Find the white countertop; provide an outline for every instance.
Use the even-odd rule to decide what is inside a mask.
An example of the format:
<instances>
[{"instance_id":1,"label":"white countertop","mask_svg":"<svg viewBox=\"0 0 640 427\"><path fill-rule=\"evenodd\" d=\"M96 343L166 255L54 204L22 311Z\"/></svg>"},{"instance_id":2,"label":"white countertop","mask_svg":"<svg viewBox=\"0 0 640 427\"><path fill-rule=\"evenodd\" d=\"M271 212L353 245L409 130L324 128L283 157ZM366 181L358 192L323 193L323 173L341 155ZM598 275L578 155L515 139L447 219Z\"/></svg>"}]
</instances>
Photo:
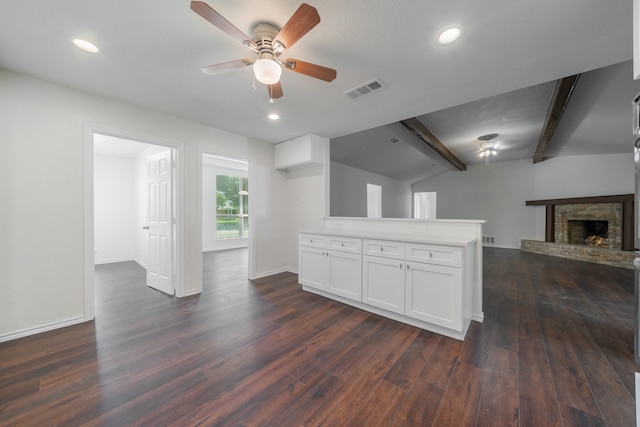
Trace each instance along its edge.
<instances>
[{"instance_id":1,"label":"white countertop","mask_svg":"<svg viewBox=\"0 0 640 427\"><path fill-rule=\"evenodd\" d=\"M416 235L410 236L393 233L336 230L327 229L321 230L300 230L299 233L304 234L312 234L341 237L381 240L415 243L432 244L454 246L464 247L475 242L476 238L458 237L453 236L449 237L440 236Z\"/></svg>"}]
</instances>

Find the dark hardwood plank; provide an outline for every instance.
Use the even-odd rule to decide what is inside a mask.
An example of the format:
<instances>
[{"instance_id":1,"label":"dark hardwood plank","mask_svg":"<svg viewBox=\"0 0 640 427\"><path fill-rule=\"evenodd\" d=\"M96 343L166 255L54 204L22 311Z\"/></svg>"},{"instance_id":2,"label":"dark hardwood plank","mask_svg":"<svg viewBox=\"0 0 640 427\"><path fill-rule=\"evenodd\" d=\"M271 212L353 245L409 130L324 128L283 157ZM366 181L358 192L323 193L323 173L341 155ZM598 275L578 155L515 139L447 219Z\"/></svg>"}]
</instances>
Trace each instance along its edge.
<instances>
[{"instance_id":1,"label":"dark hardwood plank","mask_svg":"<svg viewBox=\"0 0 640 427\"><path fill-rule=\"evenodd\" d=\"M427 361L419 376L422 379L442 389L446 388L458 360L459 355L464 342L443 336L439 341L431 356Z\"/></svg>"},{"instance_id":2,"label":"dark hardwood plank","mask_svg":"<svg viewBox=\"0 0 640 427\"><path fill-rule=\"evenodd\" d=\"M523 285L529 288L518 295L519 324L518 343L520 413L521 425L540 426L561 426L562 424L552 377L537 314L535 307L535 302L530 283L523 281Z\"/></svg>"},{"instance_id":3,"label":"dark hardwood plank","mask_svg":"<svg viewBox=\"0 0 640 427\"><path fill-rule=\"evenodd\" d=\"M482 389L485 378L485 373L480 369L462 362L458 362L449 383L442 397L441 404L436 415L433 425L440 426L460 426L475 425L477 419Z\"/></svg>"},{"instance_id":4,"label":"dark hardwood plank","mask_svg":"<svg viewBox=\"0 0 640 427\"><path fill-rule=\"evenodd\" d=\"M144 270L132 262L96 266L96 321L90 322L0 344L0 425L261 425L329 425L626 426L635 423L633 340L633 271L493 247L484 252L484 324L473 323L464 342L426 332L301 290L295 274L282 273L252 281L246 279L246 249L204 254L204 292L197 296L177 300L146 287Z\"/></svg>"},{"instance_id":5,"label":"dark hardwood plank","mask_svg":"<svg viewBox=\"0 0 640 427\"><path fill-rule=\"evenodd\" d=\"M441 402L444 390L419 378L418 378L411 389L407 393L406 397L389 423L389 426L399 427L414 426L431 426Z\"/></svg>"},{"instance_id":6,"label":"dark hardwood plank","mask_svg":"<svg viewBox=\"0 0 640 427\"><path fill-rule=\"evenodd\" d=\"M480 407L476 424L480 426L518 426L520 416L518 394L519 389L517 352L496 346L490 346L489 355L482 393Z\"/></svg>"},{"instance_id":7,"label":"dark hardwood plank","mask_svg":"<svg viewBox=\"0 0 640 427\"><path fill-rule=\"evenodd\" d=\"M422 370L427 360L432 353L439 341L441 336L432 332L423 330L395 364L384 377L385 380L407 391L414 383L418 375Z\"/></svg>"}]
</instances>

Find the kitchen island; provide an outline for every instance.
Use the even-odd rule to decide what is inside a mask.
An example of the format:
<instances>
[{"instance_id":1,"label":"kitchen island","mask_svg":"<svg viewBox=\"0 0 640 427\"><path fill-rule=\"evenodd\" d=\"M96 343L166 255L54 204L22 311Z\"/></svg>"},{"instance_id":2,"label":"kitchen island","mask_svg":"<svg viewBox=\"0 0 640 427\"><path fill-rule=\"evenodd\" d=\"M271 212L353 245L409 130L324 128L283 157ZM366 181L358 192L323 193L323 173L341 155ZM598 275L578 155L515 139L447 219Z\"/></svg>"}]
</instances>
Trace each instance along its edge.
<instances>
[{"instance_id":1,"label":"kitchen island","mask_svg":"<svg viewBox=\"0 0 640 427\"><path fill-rule=\"evenodd\" d=\"M472 320L482 322L482 261L481 228L484 221L466 220L435 220L344 218L331 217L324 220L325 227L320 230L302 230L299 234L298 275L303 289L371 312L428 330L462 340Z\"/></svg>"}]
</instances>

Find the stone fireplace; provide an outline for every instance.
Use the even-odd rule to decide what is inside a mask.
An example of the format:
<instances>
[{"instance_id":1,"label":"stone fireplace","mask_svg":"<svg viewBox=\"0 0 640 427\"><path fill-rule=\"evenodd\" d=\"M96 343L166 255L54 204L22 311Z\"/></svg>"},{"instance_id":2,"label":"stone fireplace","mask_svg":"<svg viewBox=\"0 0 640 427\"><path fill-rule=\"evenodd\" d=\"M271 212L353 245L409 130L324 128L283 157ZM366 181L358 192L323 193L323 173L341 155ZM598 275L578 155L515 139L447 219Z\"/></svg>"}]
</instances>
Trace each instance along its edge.
<instances>
[{"instance_id":1,"label":"stone fireplace","mask_svg":"<svg viewBox=\"0 0 640 427\"><path fill-rule=\"evenodd\" d=\"M527 205L546 205L546 220L545 241L521 240L521 251L532 252L627 268L632 268L633 252L633 195L622 195L620 196L608 196L531 201L526 201Z\"/></svg>"},{"instance_id":2,"label":"stone fireplace","mask_svg":"<svg viewBox=\"0 0 640 427\"><path fill-rule=\"evenodd\" d=\"M622 249L622 203L595 203L591 204L568 204L556 206L555 213L555 242L583 245L587 244L586 240L591 236L601 237L607 239L606 245L593 245L607 248Z\"/></svg>"}]
</instances>

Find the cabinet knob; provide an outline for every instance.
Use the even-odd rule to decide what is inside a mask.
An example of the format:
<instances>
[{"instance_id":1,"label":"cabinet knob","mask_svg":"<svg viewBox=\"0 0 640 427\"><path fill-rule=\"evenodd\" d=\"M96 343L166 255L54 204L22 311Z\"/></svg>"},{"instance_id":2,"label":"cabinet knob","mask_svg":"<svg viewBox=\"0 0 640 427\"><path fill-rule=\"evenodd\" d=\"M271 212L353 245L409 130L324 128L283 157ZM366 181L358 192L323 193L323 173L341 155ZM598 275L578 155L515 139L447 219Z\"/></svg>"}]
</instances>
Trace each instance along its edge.
<instances>
[{"instance_id":1,"label":"cabinet knob","mask_svg":"<svg viewBox=\"0 0 640 427\"><path fill-rule=\"evenodd\" d=\"M383 247L381 247L380 250L380 252L383 252Z\"/></svg>"},{"instance_id":2,"label":"cabinet knob","mask_svg":"<svg viewBox=\"0 0 640 427\"><path fill-rule=\"evenodd\" d=\"M342 246L340 247L344 247L344 243L342 241L340 245Z\"/></svg>"},{"instance_id":3,"label":"cabinet knob","mask_svg":"<svg viewBox=\"0 0 640 427\"><path fill-rule=\"evenodd\" d=\"M410 268L409 264L406 264L406 269L408 270Z\"/></svg>"},{"instance_id":4,"label":"cabinet knob","mask_svg":"<svg viewBox=\"0 0 640 427\"><path fill-rule=\"evenodd\" d=\"M400 266L401 269L403 266L401 262L399 266Z\"/></svg>"}]
</instances>

